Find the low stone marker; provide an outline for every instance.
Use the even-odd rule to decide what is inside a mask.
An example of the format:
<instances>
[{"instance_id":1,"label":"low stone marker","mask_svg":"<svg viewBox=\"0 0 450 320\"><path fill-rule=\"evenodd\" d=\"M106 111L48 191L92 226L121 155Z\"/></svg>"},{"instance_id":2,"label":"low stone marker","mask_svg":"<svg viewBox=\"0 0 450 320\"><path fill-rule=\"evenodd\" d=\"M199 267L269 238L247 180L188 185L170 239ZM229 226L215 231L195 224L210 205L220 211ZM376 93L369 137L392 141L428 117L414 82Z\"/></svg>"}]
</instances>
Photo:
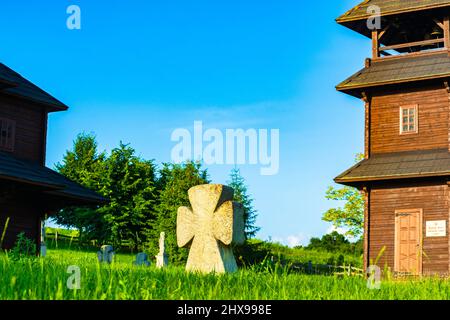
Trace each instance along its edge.
<instances>
[{"instance_id":1,"label":"low stone marker","mask_svg":"<svg viewBox=\"0 0 450 320\"><path fill-rule=\"evenodd\" d=\"M168 264L168 257L165 251L165 233L163 232L160 233L159 246L159 251L158 255L155 256L156 260L156 267L159 268L163 268L167 266Z\"/></svg>"},{"instance_id":2,"label":"low stone marker","mask_svg":"<svg viewBox=\"0 0 450 320\"><path fill-rule=\"evenodd\" d=\"M148 255L145 253L142 252L137 254L136 259L133 263L136 266L150 266L151 263L148 260Z\"/></svg>"},{"instance_id":3,"label":"low stone marker","mask_svg":"<svg viewBox=\"0 0 450 320\"><path fill-rule=\"evenodd\" d=\"M112 263L114 256L114 251L112 246L110 245L103 245L100 250L100 251L97 252L98 261L101 262Z\"/></svg>"},{"instance_id":4,"label":"low stone marker","mask_svg":"<svg viewBox=\"0 0 450 320\"><path fill-rule=\"evenodd\" d=\"M186 268L189 271L198 271L208 273L212 272L221 273L238 271L237 265L232 250L231 244L240 244L245 241L244 228L244 213L242 205L232 201L234 192L232 188L217 184L208 184L194 187L188 191L189 198L192 208L182 207L178 208L177 223L177 242L179 247L186 247L190 245L190 250Z\"/></svg>"},{"instance_id":5,"label":"low stone marker","mask_svg":"<svg viewBox=\"0 0 450 320\"><path fill-rule=\"evenodd\" d=\"M42 219L41 223L41 227L40 248L40 257L46 257L47 252L47 248L45 242L45 238L46 232L45 223Z\"/></svg>"}]
</instances>

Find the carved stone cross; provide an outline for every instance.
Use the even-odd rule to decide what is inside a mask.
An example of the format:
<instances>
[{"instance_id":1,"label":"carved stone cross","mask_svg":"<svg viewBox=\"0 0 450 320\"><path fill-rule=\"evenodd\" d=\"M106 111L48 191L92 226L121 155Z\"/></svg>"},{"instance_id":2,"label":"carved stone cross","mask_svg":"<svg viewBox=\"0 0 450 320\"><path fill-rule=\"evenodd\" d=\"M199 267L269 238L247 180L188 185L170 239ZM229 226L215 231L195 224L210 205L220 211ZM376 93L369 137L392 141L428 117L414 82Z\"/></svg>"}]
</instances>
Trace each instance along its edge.
<instances>
[{"instance_id":1,"label":"carved stone cross","mask_svg":"<svg viewBox=\"0 0 450 320\"><path fill-rule=\"evenodd\" d=\"M237 271L237 265L232 252L231 244L240 244L245 242L243 208L241 204L232 201L234 192L232 188L216 184L208 184L194 187L188 191L189 198L192 208L182 207L178 208L177 225L177 238L178 246L183 247L191 246L186 267L188 271L212 272L221 273Z\"/></svg>"}]
</instances>

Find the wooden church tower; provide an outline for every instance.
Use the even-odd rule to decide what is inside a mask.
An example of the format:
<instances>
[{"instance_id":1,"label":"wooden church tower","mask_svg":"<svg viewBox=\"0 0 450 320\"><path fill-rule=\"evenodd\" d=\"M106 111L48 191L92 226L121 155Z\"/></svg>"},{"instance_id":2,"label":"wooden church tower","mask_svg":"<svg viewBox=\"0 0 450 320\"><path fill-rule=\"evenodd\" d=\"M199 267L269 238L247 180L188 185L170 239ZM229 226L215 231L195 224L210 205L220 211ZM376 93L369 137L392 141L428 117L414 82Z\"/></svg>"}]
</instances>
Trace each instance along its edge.
<instances>
[{"instance_id":1,"label":"wooden church tower","mask_svg":"<svg viewBox=\"0 0 450 320\"><path fill-rule=\"evenodd\" d=\"M366 60L364 68L337 86L337 90L361 99L365 102L365 159L336 178L337 183L355 187L361 190L365 197L364 234L364 266L369 266L379 257L377 264L381 269L387 267L396 274L423 275L437 274L444 275L449 274L450 262L449 228L450 188L450 0L366 0L337 19L338 23L372 39L372 57Z\"/></svg>"}]
</instances>

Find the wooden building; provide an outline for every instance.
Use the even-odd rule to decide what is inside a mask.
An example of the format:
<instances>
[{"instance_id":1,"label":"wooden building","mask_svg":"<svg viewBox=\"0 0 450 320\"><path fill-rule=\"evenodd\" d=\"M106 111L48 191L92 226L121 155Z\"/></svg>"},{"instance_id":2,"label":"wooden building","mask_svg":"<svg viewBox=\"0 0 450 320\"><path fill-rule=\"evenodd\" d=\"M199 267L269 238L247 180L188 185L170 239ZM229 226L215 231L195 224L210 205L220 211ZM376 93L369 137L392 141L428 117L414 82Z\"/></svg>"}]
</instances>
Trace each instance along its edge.
<instances>
[{"instance_id":1,"label":"wooden building","mask_svg":"<svg viewBox=\"0 0 450 320\"><path fill-rule=\"evenodd\" d=\"M4 234L2 247L7 249L13 246L19 233L23 231L30 238L35 239L39 249L41 228L41 221L46 215L50 215L65 207L74 206L97 205L105 200L100 196L67 179L61 175L45 167L47 121L49 112L66 111L68 107L45 92L6 66L0 63L0 238Z\"/></svg>"},{"instance_id":2,"label":"wooden building","mask_svg":"<svg viewBox=\"0 0 450 320\"><path fill-rule=\"evenodd\" d=\"M450 188L450 0L366 0L337 19L338 23L370 38L372 42L372 57L365 61L364 68L337 86L337 90L362 99L365 105L365 159L336 178L335 182L359 188L363 192L366 201L364 223L364 263L366 268L383 252L377 266L383 268L387 266L395 273L416 275L449 274L450 262L449 228ZM378 26L373 15L378 9L380 13Z\"/></svg>"}]
</instances>

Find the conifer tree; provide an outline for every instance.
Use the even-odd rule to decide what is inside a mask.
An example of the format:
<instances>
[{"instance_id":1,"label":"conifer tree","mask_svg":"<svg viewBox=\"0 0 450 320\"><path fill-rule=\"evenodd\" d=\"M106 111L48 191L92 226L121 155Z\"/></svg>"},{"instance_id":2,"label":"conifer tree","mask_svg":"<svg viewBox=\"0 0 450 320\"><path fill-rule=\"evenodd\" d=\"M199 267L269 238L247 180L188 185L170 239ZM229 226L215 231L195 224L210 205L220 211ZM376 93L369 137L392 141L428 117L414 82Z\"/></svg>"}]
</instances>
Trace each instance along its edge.
<instances>
[{"instance_id":1,"label":"conifer tree","mask_svg":"<svg viewBox=\"0 0 450 320\"><path fill-rule=\"evenodd\" d=\"M255 209L253 205L253 200L248 193L248 188L245 183L245 180L242 176L238 168L233 168L230 174L230 180L227 184L234 189L234 201L238 202L242 204L244 208L244 212L245 232L246 239L250 239L255 237L260 228L256 226L257 211Z\"/></svg>"}]
</instances>

